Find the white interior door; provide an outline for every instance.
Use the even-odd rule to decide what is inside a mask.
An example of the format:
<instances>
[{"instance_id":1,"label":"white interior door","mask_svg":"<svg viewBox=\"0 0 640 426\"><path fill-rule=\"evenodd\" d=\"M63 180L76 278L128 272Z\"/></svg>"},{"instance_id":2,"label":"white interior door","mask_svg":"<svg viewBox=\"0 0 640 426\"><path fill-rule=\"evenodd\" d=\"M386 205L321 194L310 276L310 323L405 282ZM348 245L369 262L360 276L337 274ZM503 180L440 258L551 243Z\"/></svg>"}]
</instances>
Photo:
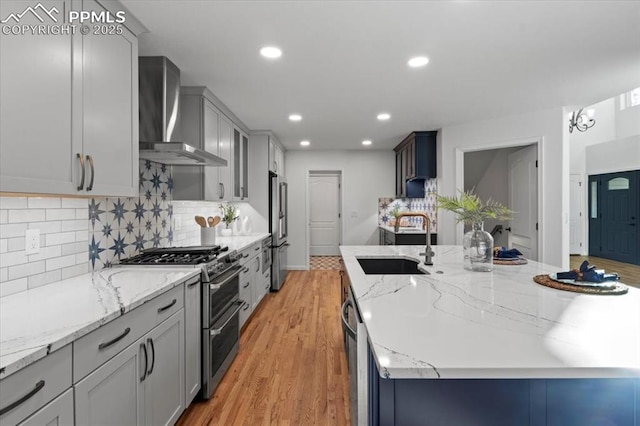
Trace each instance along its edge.
<instances>
[{"instance_id":1,"label":"white interior door","mask_svg":"<svg viewBox=\"0 0 640 426\"><path fill-rule=\"evenodd\" d=\"M310 255L339 255L340 231L340 175L310 175L309 185L310 201L310 218L309 222L310 232Z\"/></svg>"},{"instance_id":2,"label":"white interior door","mask_svg":"<svg viewBox=\"0 0 640 426\"><path fill-rule=\"evenodd\" d=\"M570 217L569 221L570 229L570 254L583 254L584 246L584 236L583 215L582 211L583 207L583 193L582 180L579 174L570 174Z\"/></svg>"},{"instance_id":3,"label":"white interior door","mask_svg":"<svg viewBox=\"0 0 640 426\"><path fill-rule=\"evenodd\" d=\"M509 201L509 207L514 213L509 223L510 231L508 235L509 247L519 249L527 259L537 260L538 249L537 232L538 213L537 198L538 185L537 172L537 145L531 145L508 155Z\"/></svg>"}]
</instances>

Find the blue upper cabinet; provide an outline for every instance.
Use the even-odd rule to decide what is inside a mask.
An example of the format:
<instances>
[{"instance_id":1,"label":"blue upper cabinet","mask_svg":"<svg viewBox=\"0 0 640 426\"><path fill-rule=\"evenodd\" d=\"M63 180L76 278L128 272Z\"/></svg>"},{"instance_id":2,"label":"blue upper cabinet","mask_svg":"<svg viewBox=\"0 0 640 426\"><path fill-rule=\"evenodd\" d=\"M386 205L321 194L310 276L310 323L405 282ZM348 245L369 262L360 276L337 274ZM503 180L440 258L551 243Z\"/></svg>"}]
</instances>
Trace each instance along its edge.
<instances>
[{"instance_id":1,"label":"blue upper cabinet","mask_svg":"<svg viewBox=\"0 0 640 426\"><path fill-rule=\"evenodd\" d=\"M394 148L396 155L396 195L400 197L421 198L425 197L424 186L424 180L437 177L436 154L436 141L437 131L416 131L407 136L399 145Z\"/></svg>"}]
</instances>

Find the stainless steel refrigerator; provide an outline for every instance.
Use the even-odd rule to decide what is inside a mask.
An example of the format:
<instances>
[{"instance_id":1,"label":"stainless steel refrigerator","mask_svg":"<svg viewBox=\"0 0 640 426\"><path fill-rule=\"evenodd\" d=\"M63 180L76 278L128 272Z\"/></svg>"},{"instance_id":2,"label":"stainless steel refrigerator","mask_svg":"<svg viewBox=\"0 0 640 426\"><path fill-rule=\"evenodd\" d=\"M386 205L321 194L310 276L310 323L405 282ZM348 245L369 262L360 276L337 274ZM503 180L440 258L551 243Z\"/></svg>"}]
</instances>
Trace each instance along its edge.
<instances>
[{"instance_id":1,"label":"stainless steel refrigerator","mask_svg":"<svg viewBox=\"0 0 640 426\"><path fill-rule=\"evenodd\" d=\"M287 272L285 268L287 263L287 251L289 244L287 241L288 233L288 221L287 184L282 177L274 173L270 173L270 207L269 211L270 219L270 232L272 236L272 252L271 287L272 291L278 291L285 280Z\"/></svg>"}]
</instances>

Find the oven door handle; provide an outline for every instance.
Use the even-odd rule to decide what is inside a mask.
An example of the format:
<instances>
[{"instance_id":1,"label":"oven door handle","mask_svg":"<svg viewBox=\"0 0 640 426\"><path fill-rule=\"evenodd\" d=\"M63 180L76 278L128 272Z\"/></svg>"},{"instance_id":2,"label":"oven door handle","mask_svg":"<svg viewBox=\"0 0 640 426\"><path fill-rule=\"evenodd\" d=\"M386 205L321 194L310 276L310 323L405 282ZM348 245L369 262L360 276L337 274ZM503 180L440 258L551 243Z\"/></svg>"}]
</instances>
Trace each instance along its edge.
<instances>
[{"instance_id":1,"label":"oven door handle","mask_svg":"<svg viewBox=\"0 0 640 426\"><path fill-rule=\"evenodd\" d=\"M210 336L213 336L221 334L223 329L227 326L227 325L238 313L241 309L245 302L241 301L237 301L236 304L237 306L232 315L229 316L229 317L221 327L216 329L211 329L210 332Z\"/></svg>"},{"instance_id":2,"label":"oven door handle","mask_svg":"<svg viewBox=\"0 0 640 426\"><path fill-rule=\"evenodd\" d=\"M214 292L221 288L224 284L240 275L241 269L241 268L238 264L238 266L232 268L224 274L223 275L223 276L230 272L231 271L235 271L231 273L232 274L226 276L222 279L221 280L212 282L209 286L211 292Z\"/></svg>"}]
</instances>

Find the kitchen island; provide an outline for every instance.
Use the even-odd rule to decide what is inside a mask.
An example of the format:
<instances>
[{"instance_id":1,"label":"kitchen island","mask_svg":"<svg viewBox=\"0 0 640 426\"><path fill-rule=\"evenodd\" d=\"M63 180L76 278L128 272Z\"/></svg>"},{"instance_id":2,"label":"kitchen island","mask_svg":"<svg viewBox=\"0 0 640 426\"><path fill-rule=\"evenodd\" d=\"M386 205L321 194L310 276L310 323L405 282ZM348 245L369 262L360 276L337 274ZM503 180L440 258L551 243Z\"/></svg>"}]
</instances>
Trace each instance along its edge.
<instances>
[{"instance_id":1,"label":"kitchen island","mask_svg":"<svg viewBox=\"0 0 640 426\"><path fill-rule=\"evenodd\" d=\"M638 425L640 421L640 290L630 287L627 294L619 296L601 296L572 293L539 286L531 279L536 275L558 272L558 268L531 261L526 265L496 265L491 273L470 272L463 269L462 247L434 246L433 266L419 265L426 275L366 275L357 258L403 258L419 260L423 246L342 246L341 250L353 297L366 331L369 345L368 408L370 424L542 425L593 424Z\"/></svg>"}]
</instances>

